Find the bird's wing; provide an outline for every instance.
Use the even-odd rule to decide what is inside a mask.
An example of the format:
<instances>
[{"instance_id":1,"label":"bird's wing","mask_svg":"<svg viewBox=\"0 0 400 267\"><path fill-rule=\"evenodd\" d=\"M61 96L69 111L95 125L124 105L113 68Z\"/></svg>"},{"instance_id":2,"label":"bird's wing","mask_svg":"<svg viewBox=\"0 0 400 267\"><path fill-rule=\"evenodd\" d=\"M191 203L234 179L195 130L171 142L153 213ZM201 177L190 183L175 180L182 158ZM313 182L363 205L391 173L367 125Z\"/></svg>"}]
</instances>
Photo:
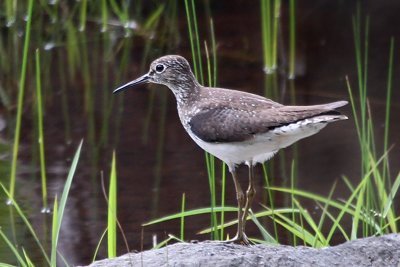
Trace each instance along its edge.
<instances>
[{"instance_id":1,"label":"bird's wing","mask_svg":"<svg viewBox=\"0 0 400 267\"><path fill-rule=\"evenodd\" d=\"M328 106L323 105L311 106L282 106L269 108L249 109L240 109L230 106L226 106L204 109L193 116L189 121L189 125L194 134L204 141L216 143L221 142L238 142L247 140L258 134L265 133L275 128L297 122L298 121L321 115L340 115L339 111L335 111L328 103Z\"/></svg>"}]
</instances>

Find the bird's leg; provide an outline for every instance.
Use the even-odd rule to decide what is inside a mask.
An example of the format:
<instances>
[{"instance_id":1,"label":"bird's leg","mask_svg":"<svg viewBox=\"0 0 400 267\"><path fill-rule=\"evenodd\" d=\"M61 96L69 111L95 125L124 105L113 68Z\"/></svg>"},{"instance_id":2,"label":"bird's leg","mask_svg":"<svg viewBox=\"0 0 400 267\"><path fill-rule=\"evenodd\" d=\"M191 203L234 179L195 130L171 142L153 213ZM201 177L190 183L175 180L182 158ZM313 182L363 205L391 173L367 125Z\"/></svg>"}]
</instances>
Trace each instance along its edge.
<instances>
[{"instance_id":1,"label":"bird's leg","mask_svg":"<svg viewBox=\"0 0 400 267\"><path fill-rule=\"evenodd\" d=\"M237 200L238 206L238 224L237 233L235 237L231 240L228 242L243 243L244 238L246 241L247 239L244 234L243 229L243 210L245 198L244 200L244 194L237 177L236 171L233 169L231 172L233 179L235 187Z\"/></svg>"},{"instance_id":2,"label":"bird's leg","mask_svg":"<svg viewBox=\"0 0 400 267\"><path fill-rule=\"evenodd\" d=\"M245 227L250 207L251 209L252 202L254 198L256 191L254 185L254 168L252 162L249 162L249 184L248 188L246 192L246 201L243 214L242 215L242 221L243 233L245 233Z\"/></svg>"}]
</instances>

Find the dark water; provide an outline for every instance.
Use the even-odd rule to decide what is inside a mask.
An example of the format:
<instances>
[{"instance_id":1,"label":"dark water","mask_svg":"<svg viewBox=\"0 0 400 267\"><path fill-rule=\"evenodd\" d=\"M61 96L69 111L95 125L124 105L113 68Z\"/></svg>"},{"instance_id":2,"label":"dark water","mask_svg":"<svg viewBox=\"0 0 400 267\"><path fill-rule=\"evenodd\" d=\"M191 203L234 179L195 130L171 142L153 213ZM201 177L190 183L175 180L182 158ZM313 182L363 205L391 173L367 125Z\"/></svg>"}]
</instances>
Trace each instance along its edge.
<instances>
[{"instance_id":1,"label":"dark water","mask_svg":"<svg viewBox=\"0 0 400 267\"><path fill-rule=\"evenodd\" d=\"M74 179L62 225L59 249L71 264L88 264L107 222L107 210L101 187L101 172L108 181L112 151L116 150L118 175L118 217L128 241L130 250L141 250L141 224L152 219L180 211L182 193L186 194L186 210L210 206L210 198L204 152L191 141L179 122L172 93L162 86L149 85L127 91L122 95L114 96L110 93L114 88L146 72L150 61L164 54L177 53L191 60L184 6L178 2L177 21L170 18L162 21L174 34L169 34L161 24L154 33L154 38L140 30L134 30L131 37L123 39L124 31L121 27L111 27L108 34L101 34L96 23L89 23L87 32L77 34L79 54L89 57L88 66L80 66L75 76L68 76L66 42L56 43L52 50L43 51L49 80L43 84L46 98L45 131L47 170L50 202L61 193L74 152L83 137L84 143L81 159ZM295 86L295 103L306 105L348 99L345 76L349 76L352 85L356 89L355 58L351 18L356 11L356 1L298 1L297 6L297 60L298 76L292 84L285 77L284 71L279 71L277 78L279 91L274 99L284 103L291 103L290 88ZM209 8L214 21L218 59L218 86L242 90L262 95L268 90L262 60L261 26L259 4L239 1L214 1ZM307 191L327 195L333 183L345 175L355 183L359 182L360 168L359 146L350 106L342 110L351 119L329 126L317 135L302 141L297 144L298 162L297 186ZM393 1L382 3L366 1L361 13L370 15L370 52L368 88L375 126L378 148L382 148L388 58L390 36L400 37L398 11L399 5ZM43 239L50 241L51 215L41 214L41 189L32 103L34 77L32 72L24 115L16 198L29 216L35 229ZM28 249L32 258L37 260L40 254L28 232L17 216L10 216L7 205L0 205L1 228L10 236L15 232L17 243ZM179 235L179 220L144 228L143 248L151 247L154 235L160 243L170 233ZM273 185L287 185L294 149L286 149L285 155L274 159ZM390 143L399 143L399 130L398 115L400 110L397 72L399 68L396 52ZM209 215L187 218L185 228L186 239L209 239L209 235L196 235L197 232L209 226ZM283 3L280 38L280 66L287 65L287 6ZM203 39L209 40L208 13L204 5L197 5L200 34ZM39 29L33 29L34 44L50 42L58 37L49 28L44 37ZM255 203L264 202L264 182L259 168ZM226 203L232 206L236 204L233 183L228 175ZM0 261L10 262L11 252L0 241ZM338 182L335 198L346 197L349 193L343 182ZM398 147L391 152L391 168L397 170ZM3 139L11 144L12 123L7 125ZM283 196L278 194L275 201L279 208L288 204ZM251 236L260 237L258 230L250 222L249 231ZM155 7L150 4L143 9L143 18L149 15ZM247 180L246 169L242 168L239 176L244 184ZM120 235L118 253L127 252ZM3 78L5 85L12 84L13 77ZM9 29L3 28L3 36L10 38ZM100 258L106 257L104 246L100 250ZM124 58L128 59L126 71L122 66ZM262 210L261 205L254 205L254 211ZM233 235L236 227L232 227L227 230ZM86 96L84 88L90 88L90 94ZM308 208L313 211L315 204L309 203ZM236 214L227 214L228 219L233 219ZM85 79L85 70L89 73L90 79ZM1 183L9 183L5 175ZM15 223L12 228L10 222L14 217ZM283 231L282 242L287 239ZM124 56L124 47L129 55ZM109 111L110 101L114 104ZM82 42L87 50L82 50Z\"/></svg>"}]
</instances>

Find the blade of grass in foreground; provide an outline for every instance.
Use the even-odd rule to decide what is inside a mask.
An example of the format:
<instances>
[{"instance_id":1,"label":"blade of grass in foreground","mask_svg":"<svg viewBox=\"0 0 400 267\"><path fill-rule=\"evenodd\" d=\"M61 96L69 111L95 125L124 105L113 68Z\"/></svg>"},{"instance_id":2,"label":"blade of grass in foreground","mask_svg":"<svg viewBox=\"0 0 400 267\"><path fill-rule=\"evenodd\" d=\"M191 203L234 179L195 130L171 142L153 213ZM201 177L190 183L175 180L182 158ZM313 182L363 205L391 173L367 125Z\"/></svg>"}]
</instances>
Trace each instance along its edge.
<instances>
[{"instance_id":1,"label":"blade of grass in foreground","mask_svg":"<svg viewBox=\"0 0 400 267\"><path fill-rule=\"evenodd\" d=\"M23 253L26 261L28 265L28 267L34 267L34 265L26 252L25 249L22 248ZM3 267L5 266L1 266L1 263L0 266L2 267Z\"/></svg>"},{"instance_id":2,"label":"blade of grass in foreground","mask_svg":"<svg viewBox=\"0 0 400 267\"><path fill-rule=\"evenodd\" d=\"M96 260L100 246L107 232L107 228L102 234L97 244L93 255L92 262L92 263Z\"/></svg>"},{"instance_id":3,"label":"blade of grass in foreground","mask_svg":"<svg viewBox=\"0 0 400 267\"><path fill-rule=\"evenodd\" d=\"M384 135L384 144L383 151L386 151L388 149L389 137L390 114L391 104L392 87L393 79L393 70L394 48L394 37L392 37L390 41L389 59L388 68L388 73L387 86L386 93L387 91L386 102L385 120ZM386 179L386 173L389 172L389 167L388 158L385 158L383 166L383 182L385 185Z\"/></svg>"},{"instance_id":4,"label":"blade of grass in foreground","mask_svg":"<svg viewBox=\"0 0 400 267\"><path fill-rule=\"evenodd\" d=\"M11 168L10 181L10 186L9 190L12 199L14 197L16 174L17 161L19 146L20 133L22 117L23 102L24 96L25 85L27 65L27 61L29 49L30 35L32 16L33 4L33 0L29 0L28 7L27 18L27 24L26 26L24 43L22 64L19 84L18 99L17 108L16 123L14 137L13 152Z\"/></svg>"},{"instance_id":5,"label":"blade of grass in foreground","mask_svg":"<svg viewBox=\"0 0 400 267\"><path fill-rule=\"evenodd\" d=\"M314 244L316 248L318 248L323 247L323 243L318 240L315 243L315 240L314 235L304 228L304 227L300 221L300 224L299 224L291 219L279 213L275 213L276 217L274 219L276 222L296 236L304 242L310 245ZM268 209L267 207L264 208Z\"/></svg>"},{"instance_id":6,"label":"blade of grass in foreground","mask_svg":"<svg viewBox=\"0 0 400 267\"><path fill-rule=\"evenodd\" d=\"M386 203L383 203L383 207L384 207L382 215L383 218L387 218L386 217L390 209L394 208L393 207L394 202L393 201L398 191L400 184L400 173L396 176L395 182L394 182L388 197ZM394 221L389 220L389 224L391 225L395 223Z\"/></svg>"},{"instance_id":7,"label":"blade of grass in foreground","mask_svg":"<svg viewBox=\"0 0 400 267\"><path fill-rule=\"evenodd\" d=\"M112 258L116 257L116 232L117 202L116 197L117 191L116 193L117 188L116 165L115 152L114 150L111 167L110 181L109 190L108 213L108 230L107 232L108 258Z\"/></svg>"},{"instance_id":8,"label":"blade of grass in foreground","mask_svg":"<svg viewBox=\"0 0 400 267\"><path fill-rule=\"evenodd\" d=\"M300 211L301 216L305 219L308 224L312 229L314 232L314 240L312 244L313 244L315 247L318 242L322 243L323 246L325 246L329 245L326 240L323 234L312 217L306 209L304 209L296 198L293 198L294 203L299 211Z\"/></svg>"},{"instance_id":9,"label":"blade of grass in foreground","mask_svg":"<svg viewBox=\"0 0 400 267\"><path fill-rule=\"evenodd\" d=\"M185 219L184 221L185 217L183 216L182 216L180 222L180 239L183 240L184 240L184 231ZM184 214L185 206L185 193L182 194L181 207L181 214Z\"/></svg>"},{"instance_id":10,"label":"blade of grass in foreground","mask_svg":"<svg viewBox=\"0 0 400 267\"><path fill-rule=\"evenodd\" d=\"M147 226L163 222L170 220L179 219L183 216L185 217L189 216L193 216L203 214L211 213L212 211L216 212L220 212L224 209L224 212L237 212L237 208L235 207L223 207L225 208L217 207L212 208L214 209L207 207L209 208L203 208L192 210L187 211L174 214L157 219L150 221L146 223L142 224L142 226Z\"/></svg>"},{"instance_id":11,"label":"blade of grass in foreground","mask_svg":"<svg viewBox=\"0 0 400 267\"><path fill-rule=\"evenodd\" d=\"M17 246L12 243L0 228L0 236L12 251L15 256L17 259L19 263L22 267L28 267L27 265L20 254L17 249ZM0 265L3 265L1 262Z\"/></svg>"},{"instance_id":12,"label":"blade of grass in foreground","mask_svg":"<svg viewBox=\"0 0 400 267\"><path fill-rule=\"evenodd\" d=\"M252 212L250 215L252 220L254 223L258 228L260 232L263 237L264 241L260 243L278 244L278 243L274 238L262 225L257 218Z\"/></svg>"},{"instance_id":13,"label":"blade of grass in foreground","mask_svg":"<svg viewBox=\"0 0 400 267\"><path fill-rule=\"evenodd\" d=\"M57 246L56 242L57 238L56 239L57 233L57 227L58 223L57 222L58 208L58 204L57 195L56 195L54 200L53 209L53 215L52 234L52 247L51 252L52 250L51 257L51 265L52 267L56 267L57 262L56 261L56 252ZM54 254L54 258L53 256Z\"/></svg>"},{"instance_id":14,"label":"blade of grass in foreground","mask_svg":"<svg viewBox=\"0 0 400 267\"><path fill-rule=\"evenodd\" d=\"M81 151L83 140L82 140L79 145L72 162L71 168L70 168L66 182L64 186L63 192L60 200L60 204L57 212L53 211L57 215L53 220L53 233L52 238L53 238L52 242L51 259L52 266L56 263L57 249L58 240L61 227L62 220L65 209L66 203L71 186L72 182L77 166Z\"/></svg>"},{"instance_id":15,"label":"blade of grass in foreground","mask_svg":"<svg viewBox=\"0 0 400 267\"><path fill-rule=\"evenodd\" d=\"M17 212L22 220L24 221L25 225L29 230L29 231L32 235L35 241L39 247L48 264L50 264L50 260L47 255L45 250L42 245L36 233L31 224L21 209L16 201L12 198L10 194L7 190L4 185L0 183L0 186L3 190L7 196L11 201L13 203L13 207Z\"/></svg>"},{"instance_id":16,"label":"blade of grass in foreground","mask_svg":"<svg viewBox=\"0 0 400 267\"><path fill-rule=\"evenodd\" d=\"M268 216L272 218L273 218L274 214L275 213L279 213L284 214L288 213L299 212L298 210L294 210L294 211L290 208L286 208L271 210L271 209L264 206L267 210L251 214L245 219L247 220L255 218L265 217ZM237 219L230 221L218 226L218 229L221 229L223 227L228 227L234 225L235 225L239 222L238 221ZM199 231L199 234L203 234L208 233L211 231L211 228L210 228ZM275 237L274 240L276 240Z\"/></svg>"}]
</instances>

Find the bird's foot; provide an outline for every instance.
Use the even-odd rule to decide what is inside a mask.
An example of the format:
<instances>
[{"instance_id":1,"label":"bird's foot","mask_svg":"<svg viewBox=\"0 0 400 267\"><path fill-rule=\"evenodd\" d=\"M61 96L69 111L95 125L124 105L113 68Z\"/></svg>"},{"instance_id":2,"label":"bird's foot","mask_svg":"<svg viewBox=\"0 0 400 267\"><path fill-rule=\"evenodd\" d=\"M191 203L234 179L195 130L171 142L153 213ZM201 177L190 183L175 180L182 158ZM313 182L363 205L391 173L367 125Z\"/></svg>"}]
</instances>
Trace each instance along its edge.
<instances>
[{"instance_id":1,"label":"bird's foot","mask_svg":"<svg viewBox=\"0 0 400 267\"><path fill-rule=\"evenodd\" d=\"M251 244L250 241L244 233L243 234L239 236L240 235L237 235L231 239L224 241L222 242L227 243L233 243L241 245L249 246Z\"/></svg>"}]
</instances>

